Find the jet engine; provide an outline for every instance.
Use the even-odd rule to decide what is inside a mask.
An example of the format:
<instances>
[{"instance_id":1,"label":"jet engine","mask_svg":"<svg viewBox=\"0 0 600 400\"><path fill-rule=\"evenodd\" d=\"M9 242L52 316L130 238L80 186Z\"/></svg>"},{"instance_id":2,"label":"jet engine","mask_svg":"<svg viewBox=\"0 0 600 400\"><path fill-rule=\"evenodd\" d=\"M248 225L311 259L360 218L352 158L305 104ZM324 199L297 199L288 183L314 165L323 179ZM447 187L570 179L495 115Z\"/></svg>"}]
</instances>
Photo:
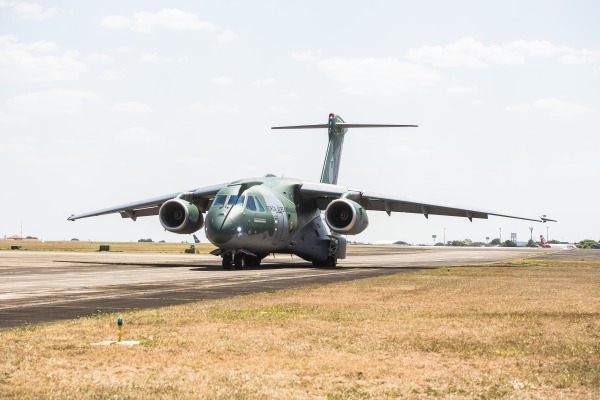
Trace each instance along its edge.
<instances>
[{"instance_id":1,"label":"jet engine","mask_svg":"<svg viewBox=\"0 0 600 400\"><path fill-rule=\"evenodd\" d=\"M368 217L366 212L361 205L351 200L342 198L332 201L327 207L325 213L325 219L327 224L332 231L341 234L347 234L354 235L362 232L368 227Z\"/></svg>"},{"instance_id":2,"label":"jet engine","mask_svg":"<svg viewBox=\"0 0 600 400\"><path fill-rule=\"evenodd\" d=\"M162 204L159 211L159 219L162 226L167 230L174 233L185 234L191 234L201 229L204 223L204 219L203 215L195 205L185 200L178 198L174 198Z\"/></svg>"}]
</instances>

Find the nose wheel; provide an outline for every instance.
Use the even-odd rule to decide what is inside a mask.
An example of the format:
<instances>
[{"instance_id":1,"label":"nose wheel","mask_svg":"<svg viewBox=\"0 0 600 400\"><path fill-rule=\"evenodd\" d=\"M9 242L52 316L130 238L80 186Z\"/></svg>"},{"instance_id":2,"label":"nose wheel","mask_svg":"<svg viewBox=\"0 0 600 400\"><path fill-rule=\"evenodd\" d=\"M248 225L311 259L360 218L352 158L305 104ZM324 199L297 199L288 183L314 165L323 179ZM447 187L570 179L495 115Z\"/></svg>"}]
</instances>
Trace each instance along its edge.
<instances>
[{"instance_id":1,"label":"nose wheel","mask_svg":"<svg viewBox=\"0 0 600 400\"><path fill-rule=\"evenodd\" d=\"M236 254L234 258L234 264L236 269L241 270L245 269L247 264L246 255L239 253L241 254Z\"/></svg>"},{"instance_id":2,"label":"nose wheel","mask_svg":"<svg viewBox=\"0 0 600 400\"><path fill-rule=\"evenodd\" d=\"M232 251L222 255L222 266L224 270L229 270L234 269L240 270L244 269L248 267L260 267L261 261L266 255L261 254L257 255L250 255L243 252L239 252L236 254L232 254Z\"/></svg>"},{"instance_id":3,"label":"nose wheel","mask_svg":"<svg viewBox=\"0 0 600 400\"><path fill-rule=\"evenodd\" d=\"M232 261L232 255L230 254L224 254L222 258L222 266L224 270L231 270L233 266Z\"/></svg>"}]
</instances>

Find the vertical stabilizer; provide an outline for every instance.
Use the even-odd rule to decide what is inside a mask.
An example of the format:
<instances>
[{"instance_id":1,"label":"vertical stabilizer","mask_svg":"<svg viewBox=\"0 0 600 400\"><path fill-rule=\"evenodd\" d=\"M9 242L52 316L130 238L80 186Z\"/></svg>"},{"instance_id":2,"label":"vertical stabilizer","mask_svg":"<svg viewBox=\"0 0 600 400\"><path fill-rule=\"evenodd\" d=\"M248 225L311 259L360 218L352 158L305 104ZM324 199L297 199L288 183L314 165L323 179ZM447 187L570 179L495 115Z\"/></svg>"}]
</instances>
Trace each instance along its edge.
<instances>
[{"instance_id":1,"label":"vertical stabilizer","mask_svg":"<svg viewBox=\"0 0 600 400\"><path fill-rule=\"evenodd\" d=\"M333 113L330 113L328 122L327 124L305 125L285 126L273 127L270 129L308 129L327 128L329 139L328 146L325 158L320 183L337 184L338 177L341 160L342 150L345 135L349 128L371 128L394 127L417 127L417 125L378 124L361 124L347 123L340 117Z\"/></svg>"},{"instance_id":2,"label":"vertical stabilizer","mask_svg":"<svg viewBox=\"0 0 600 400\"><path fill-rule=\"evenodd\" d=\"M340 117L332 113L329 114L328 129L328 135L329 139L320 181L322 183L337 184L342 152L344 137L348 129L344 127L338 126L338 122L344 124L344 120Z\"/></svg>"}]
</instances>

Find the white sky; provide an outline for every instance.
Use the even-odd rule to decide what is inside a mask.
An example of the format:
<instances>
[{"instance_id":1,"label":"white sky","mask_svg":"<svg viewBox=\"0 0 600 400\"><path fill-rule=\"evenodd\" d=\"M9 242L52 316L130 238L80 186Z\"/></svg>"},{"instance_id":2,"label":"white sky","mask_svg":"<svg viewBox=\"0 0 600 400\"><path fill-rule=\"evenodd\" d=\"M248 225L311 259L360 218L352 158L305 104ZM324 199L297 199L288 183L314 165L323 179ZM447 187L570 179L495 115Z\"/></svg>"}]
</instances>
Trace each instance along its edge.
<instances>
[{"instance_id":1,"label":"white sky","mask_svg":"<svg viewBox=\"0 0 600 400\"><path fill-rule=\"evenodd\" d=\"M560 221L549 226L550 238L568 241L600 238L599 194L600 148L600 2L596 1L301 1L174 1L28 2L0 0L0 237L21 233L49 240L66 239L136 241L141 238L188 242L192 237L164 232L155 216L132 222L114 215L69 222L68 215L155 196L268 173L318 181L326 146L326 131L270 131L273 125L326 123L328 112L338 112L347 122L419 124L417 129L389 130L351 130L346 138L339 183L355 188L527 216L549 215ZM475 241L518 233L519 240L528 240L532 225L535 239L546 232L546 225L492 217L488 221L402 214L370 213L370 227L356 241L401 240L416 243L432 243L431 235L449 240L470 238Z\"/></svg>"}]
</instances>

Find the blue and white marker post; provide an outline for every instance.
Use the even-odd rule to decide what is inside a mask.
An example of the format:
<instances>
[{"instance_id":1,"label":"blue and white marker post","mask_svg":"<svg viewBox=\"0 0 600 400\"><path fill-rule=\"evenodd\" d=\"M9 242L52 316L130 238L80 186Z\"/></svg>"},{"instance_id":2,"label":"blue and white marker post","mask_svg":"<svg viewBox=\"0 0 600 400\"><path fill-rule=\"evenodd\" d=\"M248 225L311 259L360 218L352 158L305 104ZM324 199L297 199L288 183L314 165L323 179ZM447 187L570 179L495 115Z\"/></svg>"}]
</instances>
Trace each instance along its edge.
<instances>
[{"instance_id":1,"label":"blue and white marker post","mask_svg":"<svg viewBox=\"0 0 600 400\"><path fill-rule=\"evenodd\" d=\"M118 341L109 340L90 344L93 346L100 346L117 345L132 346L140 344L140 341L135 340L129 341L123 341L123 317L119 316L117 321L118 331Z\"/></svg>"},{"instance_id":2,"label":"blue and white marker post","mask_svg":"<svg viewBox=\"0 0 600 400\"><path fill-rule=\"evenodd\" d=\"M122 337L123 321L122 317L119 317L117 322L118 326L118 342L122 342Z\"/></svg>"}]
</instances>

